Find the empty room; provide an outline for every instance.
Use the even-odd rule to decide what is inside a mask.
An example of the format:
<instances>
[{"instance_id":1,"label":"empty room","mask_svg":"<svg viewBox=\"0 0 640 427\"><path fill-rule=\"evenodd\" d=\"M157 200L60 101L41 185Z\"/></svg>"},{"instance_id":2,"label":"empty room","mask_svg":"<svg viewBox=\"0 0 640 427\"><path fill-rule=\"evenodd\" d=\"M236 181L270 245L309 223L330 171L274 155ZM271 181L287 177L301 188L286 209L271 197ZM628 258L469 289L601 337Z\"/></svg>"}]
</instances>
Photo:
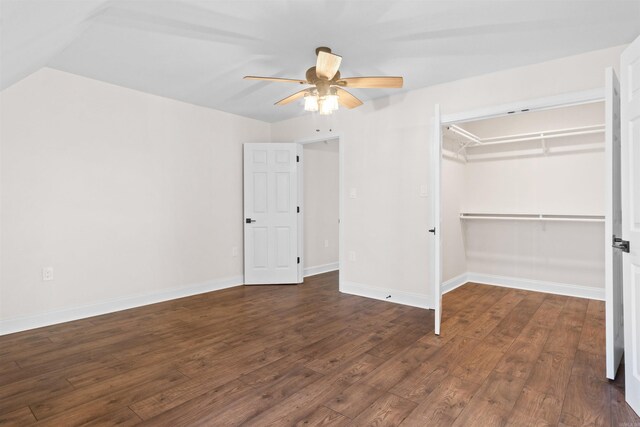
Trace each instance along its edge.
<instances>
[{"instance_id":1,"label":"empty room","mask_svg":"<svg viewBox=\"0 0 640 427\"><path fill-rule=\"evenodd\" d=\"M640 0L430 0L0 0L0 426L148 425L153 426L640 426Z\"/></svg>"}]
</instances>

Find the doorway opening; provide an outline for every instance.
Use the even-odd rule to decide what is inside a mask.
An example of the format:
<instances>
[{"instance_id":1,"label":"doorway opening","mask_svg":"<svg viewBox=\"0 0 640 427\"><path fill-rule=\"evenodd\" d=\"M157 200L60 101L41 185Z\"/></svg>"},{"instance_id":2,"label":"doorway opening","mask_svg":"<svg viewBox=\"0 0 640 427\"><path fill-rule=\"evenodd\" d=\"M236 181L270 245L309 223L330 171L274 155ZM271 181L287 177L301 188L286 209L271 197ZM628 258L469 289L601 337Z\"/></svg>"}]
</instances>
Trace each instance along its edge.
<instances>
[{"instance_id":1,"label":"doorway opening","mask_svg":"<svg viewBox=\"0 0 640 427\"><path fill-rule=\"evenodd\" d=\"M303 276L307 277L332 271L339 270L339 217L340 195L340 139L336 137L302 144L302 181L302 218Z\"/></svg>"}]
</instances>

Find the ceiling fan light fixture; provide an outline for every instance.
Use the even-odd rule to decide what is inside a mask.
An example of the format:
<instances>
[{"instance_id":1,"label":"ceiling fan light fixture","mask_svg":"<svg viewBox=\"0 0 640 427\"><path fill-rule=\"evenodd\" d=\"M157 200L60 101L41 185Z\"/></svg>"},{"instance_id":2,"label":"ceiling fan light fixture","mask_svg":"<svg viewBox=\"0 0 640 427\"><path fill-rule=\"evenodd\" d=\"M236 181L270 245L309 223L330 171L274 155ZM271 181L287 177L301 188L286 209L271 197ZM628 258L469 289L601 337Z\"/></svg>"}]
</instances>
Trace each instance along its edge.
<instances>
[{"instance_id":1,"label":"ceiling fan light fixture","mask_svg":"<svg viewBox=\"0 0 640 427\"><path fill-rule=\"evenodd\" d=\"M304 97L304 110L307 111L314 112L319 110L319 104L317 95L313 94L314 93L307 92Z\"/></svg>"},{"instance_id":2,"label":"ceiling fan light fixture","mask_svg":"<svg viewBox=\"0 0 640 427\"><path fill-rule=\"evenodd\" d=\"M337 96L327 95L319 98L319 113L322 115L330 115L338 109Z\"/></svg>"},{"instance_id":3,"label":"ceiling fan light fixture","mask_svg":"<svg viewBox=\"0 0 640 427\"><path fill-rule=\"evenodd\" d=\"M339 108L338 97L336 88L331 87L327 95L319 97L319 110L321 115L329 115L338 110Z\"/></svg>"},{"instance_id":4,"label":"ceiling fan light fixture","mask_svg":"<svg viewBox=\"0 0 640 427\"><path fill-rule=\"evenodd\" d=\"M344 88L403 88L403 78L389 76L349 77L343 78L339 70L342 60L341 56L333 54L328 47L320 47L316 49L317 57L316 65L307 69L304 80L275 77L245 76L245 79L253 80L270 81L311 85L312 87L300 90L276 102L275 105L280 106L286 105L304 98L304 110L312 112L318 111L321 115L329 115L338 110L340 104L349 109L356 108L364 103Z\"/></svg>"},{"instance_id":5,"label":"ceiling fan light fixture","mask_svg":"<svg viewBox=\"0 0 640 427\"><path fill-rule=\"evenodd\" d=\"M333 110L329 108L329 104L325 104L324 99L319 99L319 114L322 115L331 115L333 112Z\"/></svg>"},{"instance_id":6,"label":"ceiling fan light fixture","mask_svg":"<svg viewBox=\"0 0 640 427\"><path fill-rule=\"evenodd\" d=\"M327 108L331 109L333 111L337 111L339 108L339 97L335 88L331 88L329 94L325 96L325 100L324 102L329 105L328 106Z\"/></svg>"}]
</instances>

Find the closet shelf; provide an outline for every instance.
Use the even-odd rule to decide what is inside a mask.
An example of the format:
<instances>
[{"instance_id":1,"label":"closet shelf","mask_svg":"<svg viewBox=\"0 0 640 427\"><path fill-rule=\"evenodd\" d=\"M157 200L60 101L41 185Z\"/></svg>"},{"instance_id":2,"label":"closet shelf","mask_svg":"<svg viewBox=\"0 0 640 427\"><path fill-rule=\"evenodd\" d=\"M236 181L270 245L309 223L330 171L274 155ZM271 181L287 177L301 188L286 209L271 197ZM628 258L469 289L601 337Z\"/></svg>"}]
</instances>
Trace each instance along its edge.
<instances>
[{"instance_id":1,"label":"closet shelf","mask_svg":"<svg viewBox=\"0 0 640 427\"><path fill-rule=\"evenodd\" d=\"M466 140L466 142L459 141L460 147L455 151L449 151L443 148L442 152L443 156L454 160L471 161L493 160L500 158L511 158L515 156L533 156L566 153L571 152L598 151L603 150L605 146L604 141L594 143L592 139L580 139L569 145L548 144L551 140L566 137L601 134L605 134L606 128L604 124L556 129L486 138L482 138L455 124L447 126L447 130ZM479 147L486 147L506 144L516 144L515 149L504 151L484 153L474 153L466 150ZM531 148L522 147L517 143L539 141L539 147Z\"/></svg>"},{"instance_id":2,"label":"closet shelf","mask_svg":"<svg viewBox=\"0 0 640 427\"><path fill-rule=\"evenodd\" d=\"M517 214L477 213L460 213L460 219L463 220L471 219L478 220L502 220L533 221L556 221L579 222L604 222L604 216L598 215L564 215L542 214Z\"/></svg>"},{"instance_id":3,"label":"closet shelf","mask_svg":"<svg viewBox=\"0 0 640 427\"><path fill-rule=\"evenodd\" d=\"M447 129L468 140L467 146L485 146L521 142L553 139L570 136L579 136L584 135L605 133L606 128L604 124L569 128L548 130L537 132L524 133L518 134L487 138L482 138L452 123Z\"/></svg>"}]
</instances>

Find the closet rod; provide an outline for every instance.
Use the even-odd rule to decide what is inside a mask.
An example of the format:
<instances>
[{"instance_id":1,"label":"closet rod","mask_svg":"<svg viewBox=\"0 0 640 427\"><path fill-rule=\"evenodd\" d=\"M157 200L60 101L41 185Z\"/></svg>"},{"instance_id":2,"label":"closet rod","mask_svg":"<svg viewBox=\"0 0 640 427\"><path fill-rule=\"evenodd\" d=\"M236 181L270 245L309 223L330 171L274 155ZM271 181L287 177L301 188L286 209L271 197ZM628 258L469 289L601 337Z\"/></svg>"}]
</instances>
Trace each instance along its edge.
<instances>
[{"instance_id":1,"label":"closet rod","mask_svg":"<svg viewBox=\"0 0 640 427\"><path fill-rule=\"evenodd\" d=\"M480 139L478 137L471 133L455 125L451 125L447 128L455 133L465 137L471 141L471 142L482 143Z\"/></svg>"},{"instance_id":2,"label":"closet rod","mask_svg":"<svg viewBox=\"0 0 640 427\"><path fill-rule=\"evenodd\" d=\"M496 145L508 143L529 141L542 140L571 136L586 135L590 134L603 133L605 129L599 130L588 130L582 131L568 132L560 134L555 134L549 135L542 133L537 136L518 138L489 142L482 142L481 145L486 146Z\"/></svg>"},{"instance_id":3,"label":"closet rod","mask_svg":"<svg viewBox=\"0 0 640 427\"><path fill-rule=\"evenodd\" d=\"M537 132L531 132L518 134L508 135L498 137L482 138L482 142L490 142L496 140L501 140L507 138L511 139L515 138L531 136L537 136L541 134L546 134L544 135L559 133L572 132L577 131L596 130L600 130L604 131L605 124L599 124L597 125L593 125L577 127L559 129L553 130L549 130Z\"/></svg>"},{"instance_id":4,"label":"closet rod","mask_svg":"<svg viewBox=\"0 0 640 427\"><path fill-rule=\"evenodd\" d=\"M473 154L465 154L464 159L468 162L486 160L493 160L505 158L511 158L525 156L535 156L543 154L576 153L596 151L600 151L605 149L605 145L602 141L601 143L585 144L577 144L573 146L561 146L549 148L545 151L543 147L531 149L513 150L495 153ZM444 150L443 151L443 155L448 155Z\"/></svg>"}]
</instances>

